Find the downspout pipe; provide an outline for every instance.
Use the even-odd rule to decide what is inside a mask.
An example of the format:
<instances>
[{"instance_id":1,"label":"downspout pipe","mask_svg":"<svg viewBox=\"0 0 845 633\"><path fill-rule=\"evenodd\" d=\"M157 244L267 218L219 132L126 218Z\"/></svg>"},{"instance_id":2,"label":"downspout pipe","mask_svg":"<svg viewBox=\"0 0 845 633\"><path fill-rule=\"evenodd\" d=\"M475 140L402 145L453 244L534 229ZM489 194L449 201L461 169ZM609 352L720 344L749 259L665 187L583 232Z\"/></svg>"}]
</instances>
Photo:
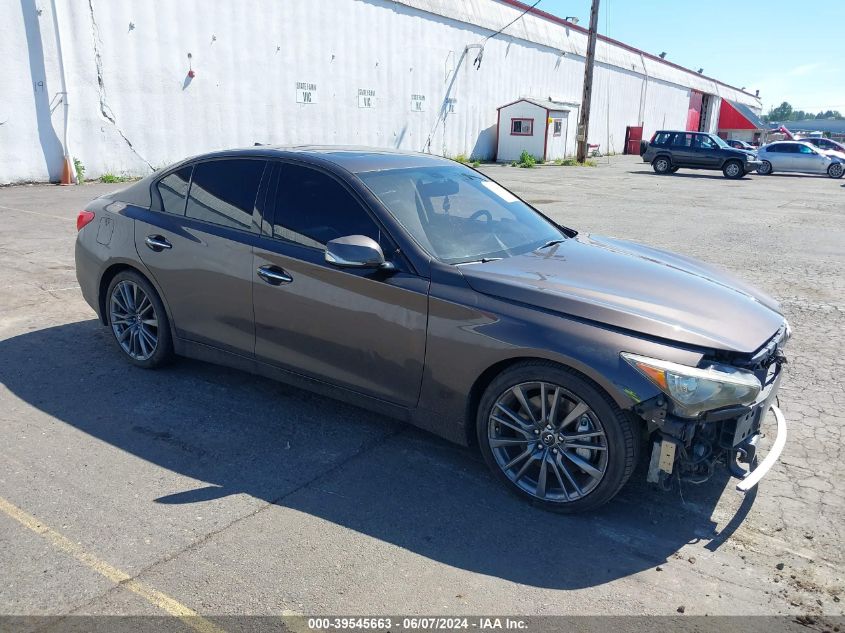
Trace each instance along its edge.
<instances>
[{"instance_id":1,"label":"downspout pipe","mask_svg":"<svg viewBox=\"0 0 845 633\"><path fill-rule=\"evenodd\" d=\"M53 21L57 48L57 53L60 75L61 89L60 93L63 107L63 157L62 184L79 184L69 145L69 105L66 74L63 55L61 32L59 24L59 18L56 0L51 0Z\"/></svg>"},{"instance_id":2,"label":"downspout pipe","mask_svg":"<svg viewBox=\"0 0 845 633\"><path fill-rule=\"evenodd\" d=\"M642 52L640 52L641 62L645 78L643 90L641 92L640 113L639 119L640 125L644 127L644 113L646 105L649 76L648 72Z\"/></svg>"}]
</instances>

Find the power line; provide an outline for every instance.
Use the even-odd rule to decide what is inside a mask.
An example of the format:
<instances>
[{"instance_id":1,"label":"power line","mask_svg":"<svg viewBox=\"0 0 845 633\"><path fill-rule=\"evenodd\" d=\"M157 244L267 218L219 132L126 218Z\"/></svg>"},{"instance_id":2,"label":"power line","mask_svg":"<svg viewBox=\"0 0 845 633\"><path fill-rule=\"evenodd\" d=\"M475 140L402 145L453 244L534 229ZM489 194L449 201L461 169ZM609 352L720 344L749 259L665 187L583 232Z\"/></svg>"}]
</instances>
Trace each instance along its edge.
<instances>
[{"instance_id":1,"label":"power line","mask_svg":"<svg viewBox=\"0 0 845 633\"><path fill-rule=\"evenodd\" d=\"M535 8L542 0L537 0L533 4L525 9L519 16L503 27L491 35L486 38L482 42L482 46L490 39L500 34L509 27L518 21L522 18L529 12Z\"/></svg>"}]
</instances>

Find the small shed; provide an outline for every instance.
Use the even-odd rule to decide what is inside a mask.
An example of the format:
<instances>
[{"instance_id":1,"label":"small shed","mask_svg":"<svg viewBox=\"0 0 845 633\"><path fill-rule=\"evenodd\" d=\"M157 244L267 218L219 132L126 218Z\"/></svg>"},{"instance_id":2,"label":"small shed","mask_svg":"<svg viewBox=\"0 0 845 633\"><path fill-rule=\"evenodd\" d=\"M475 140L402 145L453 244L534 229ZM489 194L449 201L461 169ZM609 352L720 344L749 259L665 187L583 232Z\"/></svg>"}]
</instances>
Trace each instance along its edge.
<instances>
[{"instance_id":1,"label":"small shed","mask_svg":"<svg viewBox=\"0 0 845 633\"><path fill-rule=\"evenodd\" d=\"M543 161L562 159L574 154L577 128L577 117L573 115L570 122L570 113L579 108L578 104L551 100L524 97L498 108L498 139L496 160L503 162L519 160L521 153L525 151Z\"/></svg>"}]
</instances>

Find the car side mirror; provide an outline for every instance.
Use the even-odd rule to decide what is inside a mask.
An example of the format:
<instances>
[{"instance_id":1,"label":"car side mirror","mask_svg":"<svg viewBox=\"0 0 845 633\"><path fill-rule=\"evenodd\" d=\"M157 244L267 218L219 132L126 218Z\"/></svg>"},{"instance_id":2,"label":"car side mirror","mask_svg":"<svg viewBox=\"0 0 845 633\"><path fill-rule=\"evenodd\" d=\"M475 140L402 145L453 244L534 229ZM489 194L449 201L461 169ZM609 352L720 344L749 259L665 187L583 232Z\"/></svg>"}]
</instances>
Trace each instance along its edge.
<instances>
[{"instance_id":1,"label":"car side mirror","mask_svg":"<svg viewBox=\"0 0 845 633\"><path fill-rule=\"evenodd\" d=\"M394 270L393 264L386 261L380 245L376 241L369 237L361 235L352 235L331 240L326 244L325 257L326 262L338 267L373 269Z\"/></svg>"}]
</instances>

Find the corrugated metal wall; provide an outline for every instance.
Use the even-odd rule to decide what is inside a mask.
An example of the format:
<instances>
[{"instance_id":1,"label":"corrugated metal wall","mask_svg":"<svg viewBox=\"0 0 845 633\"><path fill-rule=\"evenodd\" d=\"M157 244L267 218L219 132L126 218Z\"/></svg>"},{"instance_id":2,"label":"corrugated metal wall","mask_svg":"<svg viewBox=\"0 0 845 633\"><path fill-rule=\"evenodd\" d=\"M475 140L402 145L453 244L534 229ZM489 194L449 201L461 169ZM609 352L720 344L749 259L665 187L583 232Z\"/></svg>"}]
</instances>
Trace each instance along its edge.
<instances>
[{"instance_id":1,"label":"corrugated metal wall","mask_svg":"<svg viewBox=\"0 0 845 633\"><path fill-rule=\"evenodd\" d=\"M473 68L478 43L521 13L516 7L493 0L241 0L237 2L222 0L56 0L68 78L71 150L84 164L89 178L106 173L141 174L190 154L256 142L362 144L491 158L496 146L496 108L521 96L580 102L586 37L581 32L529 14L486 45L480 70ZM33 0L0 0L0 87L0 183L58 178L61 168L62 107L55 107L59 83L55 35L50 3ZM744 93L610 44L599 42L590 139L606 150L622 152L625 127L645 120L646 136L659 127L683 127L692 88L760 107L759 101ZM299 83L310 89L311 103L296 89Z\"/></svg>"}]
</instances>

